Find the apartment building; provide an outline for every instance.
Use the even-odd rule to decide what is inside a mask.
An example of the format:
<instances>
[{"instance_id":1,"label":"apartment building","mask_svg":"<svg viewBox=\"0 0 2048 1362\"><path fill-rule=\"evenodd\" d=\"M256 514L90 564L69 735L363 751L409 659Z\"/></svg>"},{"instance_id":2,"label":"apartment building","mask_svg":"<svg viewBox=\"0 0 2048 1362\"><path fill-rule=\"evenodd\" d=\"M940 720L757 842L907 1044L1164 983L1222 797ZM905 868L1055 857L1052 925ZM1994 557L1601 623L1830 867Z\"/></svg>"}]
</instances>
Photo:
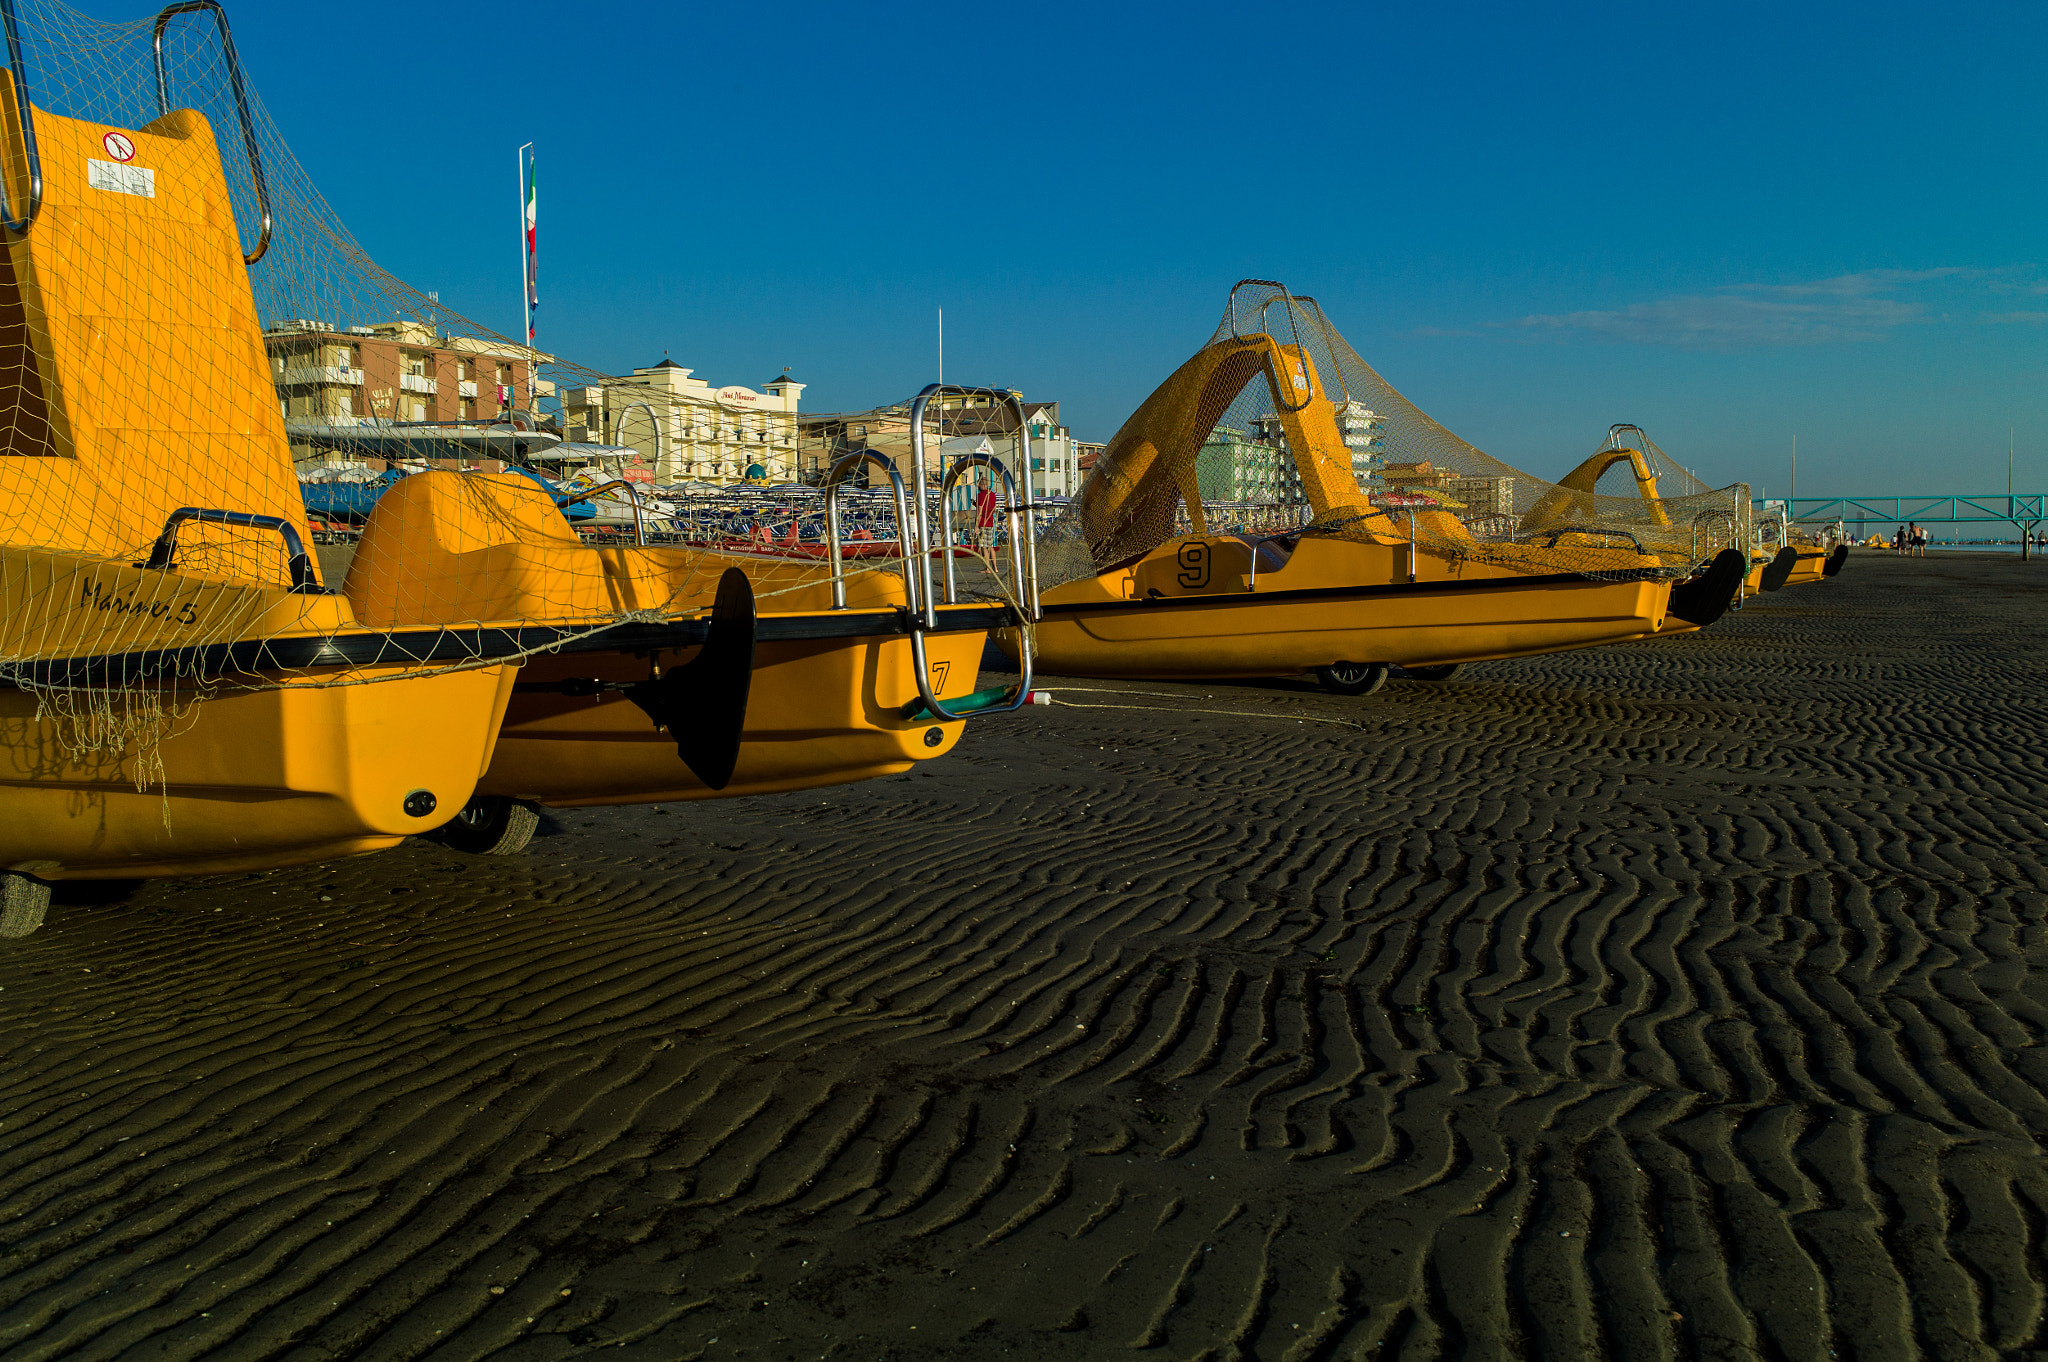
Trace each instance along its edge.
<instances>
[{"instance_id":1,"label":"apartment building","mask_svg":"<svg viewBox=\"0 0 2048 1362\"><path fill-rule=\"evenodd\" d=\"M266 330L265 343L295 459L322 458L353 428L429 423L489 423L509 421L516 412L531 423L538 400L553 394L553 384L534 375L535 367L554 357L522 347L442 334L427 324L411 322L339 327L312 319L295 319Z\"/></svg>"},{"instance_id":2,"label":"apartment building","mask_svg":"<svg viewBox=\"0 0 2048 1362\"><path fill-rule=\"evenodd\" d=\"M654 482L785 482L798 478L798 410L804 385L783 374L758 390L738 385L717 387L693 375L695 371L666 358L621 378L565 392L563 409L564 437L569 441L634 448L652 471Z\"/></svg>"},{"instance_id":3,"label":"apartment building","mask_svg":"<svg viewBox=\"0 0 2048 1362\"><path fill-rule=\"evenodd\" d=\"M1292 504L1301 501L1301 486L1298 471L1283 439L1277 434L1278 419L1254 420L1249 429L1218 424L1196 454L1196 471L1199 493L1205 503Z\"/></svg>"},{"instance_id":4,"label":"apartment building","mask_svg":"<svg viewBox=\"0 0 2048 1362\"><path fill-rule=\"evenodd\" d=\"M1388 463L1380 472L1386 491L1408 495L1427 495L1453 505L1463 519L1469 520L1483 516L1509 516L1515 513L1514 481L1513 477L1467 475L1453 469L1435 467L1430 461Z\"/></svg>"},{"instance_id":5,"label":"apartment building","mask_svg":"<svg viewBox=\"0 0 2048 1362\"><path fill-rule=\"evenodd\" d=\"M1197 459L1198 484L1203 497L1209 501L1288 505L1305 504L1300 476L1280 416L1271 413L1253 418L1241 427L1219 425L1203 445ZM1354 399L1337 406L1335 417L1352 473L1362 489L1371 491L1381 479L1384 454L1383 417Z\"/></svg>"}]
</instances>

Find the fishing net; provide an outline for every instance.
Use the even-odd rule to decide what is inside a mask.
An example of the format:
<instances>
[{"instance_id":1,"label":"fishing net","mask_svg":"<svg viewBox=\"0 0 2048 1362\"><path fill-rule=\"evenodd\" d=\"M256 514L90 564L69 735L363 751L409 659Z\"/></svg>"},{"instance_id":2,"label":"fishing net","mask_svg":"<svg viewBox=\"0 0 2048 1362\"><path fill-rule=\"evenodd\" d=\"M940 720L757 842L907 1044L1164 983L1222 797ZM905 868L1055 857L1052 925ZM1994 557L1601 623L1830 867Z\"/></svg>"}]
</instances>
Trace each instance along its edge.
<instances>
[{"instance_id":1,"label":"fishing net","mask_svg":"<svg viewBox=\"0 0 2048 1362\"><path fill-rule=\"evenodd\" d=\"M175 6L153 21L109 25L50 2L22 7L16 68L0 78L0 167L12 229L0 268L0 681L39 695L77 753L149 746L183 710L221 686L344 685L510 661L618 626L708 610L721 574L742 554L761 610L813 599L825 571L825 497L799 479L823 480L831 461L804 463L794 380L715 390L669 362L612 377L508 339L378 268L321 195L238 68L217 10ZM901 573L906 535L891 494L862 480L845 498L845 576ZM285 643L342 635L350 646L292 650ZM34 106L26 128L16 111L16 79ZM954 489L965 507L986 487L981 477ZM955 440L942 403L933 442ZM629 564L605 548L650 545Z\"/></svg>"},{"instance_id":2,"label":"fishing net","mask_svg":"<svg viewBox=\"0 0 2048 1362\"><path fill-rule=\"evenodd\" d=\"M1597 453L1558 482L1538 478L1494 458L1446 429L1393 388L1343 338L1315 302L1268 281L1245 281L1233 289L1221 323L1206 346L1153 394L1113 438L1072 507L1041 532L1040 571L1047 587L1133 561L1175 536L1196 532L1270 536L1396 537L1451 556L1527 573L1686 577L1722 548L1748 541L1748 488L1708 488L1632 426L1615 426ZM1617 567L1617 549L1634 550L1626 567Z\"/></svg>"}]
</instances>

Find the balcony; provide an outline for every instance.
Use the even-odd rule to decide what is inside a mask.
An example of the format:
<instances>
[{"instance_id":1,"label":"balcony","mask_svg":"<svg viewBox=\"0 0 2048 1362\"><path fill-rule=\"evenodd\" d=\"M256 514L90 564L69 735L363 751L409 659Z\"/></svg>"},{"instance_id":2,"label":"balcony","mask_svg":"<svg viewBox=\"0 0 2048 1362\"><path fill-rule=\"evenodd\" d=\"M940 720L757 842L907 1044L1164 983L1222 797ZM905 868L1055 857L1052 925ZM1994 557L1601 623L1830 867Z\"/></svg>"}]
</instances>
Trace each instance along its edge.
<instances>
[{"instance_id":1,"label":"balcony","mask_svg":"<svg viewBox=\"0 0 2048 1362\"><path fill-rule=\"evenodd\" d=\"M475 380L464 380L459 382L459 397L472 398L478 396L478 386Z\"/></svg>"},{"instance_id":2,"label":"balcony","mask_svg":"<svg viewBox=\"0 0 2048 1362\"><path fill-rule=\"evenodd\" d=\"M312 366L285 369L278 381L285 386L336 385L360 385L365 381L362 369Z\"/></svg>"},{"instance_id":3,"label":"balcony","mask_svg":"<svg viewBox=\"0 0 2048 1362\"><path fill-rule=\"evenodd\" d=\"M401 390L430 395L438 394L438 383L433 379L419 374L402 374L399 380Z\"/></svg>"}]
</instances>

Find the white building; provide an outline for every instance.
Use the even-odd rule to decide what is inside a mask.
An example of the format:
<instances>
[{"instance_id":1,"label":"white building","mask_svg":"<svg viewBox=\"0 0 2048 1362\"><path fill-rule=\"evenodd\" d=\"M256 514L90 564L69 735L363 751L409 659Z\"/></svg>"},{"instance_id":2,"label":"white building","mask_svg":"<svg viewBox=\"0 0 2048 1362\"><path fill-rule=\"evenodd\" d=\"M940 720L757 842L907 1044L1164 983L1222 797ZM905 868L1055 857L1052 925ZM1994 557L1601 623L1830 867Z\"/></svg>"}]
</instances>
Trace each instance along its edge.
<instances>
[{"instance_id":1,"label":"white building","mask_svg":"<svg viewBox=\"0 0 2048 1362\"><path fill-rule=\"evenodd\" d=\"M1083 474L1078 462L1081 453L1068 428L1059 423L1058 402L1025 403L1026 422L1030 438L1032 495L1036 498L1051 496L1071 496L1078 490Z\"/></svg>"},{"instance_id":2,"label":"white building","mask_svg":"<svg viewBox=\"0 0 2048 1362\"><path fill-rule=\"evenodd\" d=\"M1360 402L1351 399L1336 409L1336 420L1345 445L1351 452L1351 468L1361 487L1366 487L1379 477L1384 459L1384 441L1379 433L1384 419Z\"/></svg>"},{"instance_id":3,"label":"white building","mask_svg":"<svg viewBox=\"0 0 2048 1362\"><path fill-rule=\"evenodd\" d=\"M805 385L784 375L758 390L736 385L717 387L693 376L694 371L667 359L605 384L570 390L564 396L565 439L572 441L625 446L638 450L659 483L694 481L725 483L746 481L783 482L797 478L797 420L800 395Z\"/></svg>"}]
</instances>

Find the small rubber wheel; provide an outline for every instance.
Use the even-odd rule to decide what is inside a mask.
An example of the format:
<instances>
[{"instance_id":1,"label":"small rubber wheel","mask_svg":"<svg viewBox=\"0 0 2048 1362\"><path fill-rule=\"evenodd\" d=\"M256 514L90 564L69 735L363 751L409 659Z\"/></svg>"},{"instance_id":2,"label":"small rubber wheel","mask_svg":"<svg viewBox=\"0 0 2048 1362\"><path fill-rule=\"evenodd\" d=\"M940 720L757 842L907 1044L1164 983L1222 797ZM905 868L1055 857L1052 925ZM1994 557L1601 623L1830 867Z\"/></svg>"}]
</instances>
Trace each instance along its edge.
<instances>
[{"instance_id":1,"label":"small rubber wheel","mask_svg":"<svg viewBox=\"0 0 2048 1362\"><path fill-rule=\"evenodd\" d=\"M1376 663L1338 662L1330 665L1316 668L1315 674L1320 684L1328 691L1336 695L1357 696L1370 694L1381 688L1387 680L1390 668L1387 664Z\"/></svg>"},{"instance_id":2,"label":"small rubber wheel","mask_svg":"<svg viewBox=\"0 0 2048 1362\"><path fill-rule=\"evenodd\" d=\"M51 899L51 884L20 872L0 872L0 938L19 938L28 936L43 924Z\"/></svg>"},{"instance_id":3,"label":"small rubber wheel","mask_svg":"<svg viewBox=\"0 0 2048 1362\"><path fill-rule=\"evenodd\" d=\"M1448 681L1458 675L1465 664L1445 664L1436 666L1413 668L1404 668L1405 675L1410 679L1434 682Z\"/></svg>"},{"instance_id":4,"label":"small rubber wheel","mask_svg":"<svg viewBox=\"0 0 2048 1362\"><path fill-rule=\"evenodd\" d=\"M539 827L539 811L537 805L501 796L479 796L471 800L441 831L446 844L457 850L477 855L511 855L524 851Z\"/></svg>"}]
</instances>

